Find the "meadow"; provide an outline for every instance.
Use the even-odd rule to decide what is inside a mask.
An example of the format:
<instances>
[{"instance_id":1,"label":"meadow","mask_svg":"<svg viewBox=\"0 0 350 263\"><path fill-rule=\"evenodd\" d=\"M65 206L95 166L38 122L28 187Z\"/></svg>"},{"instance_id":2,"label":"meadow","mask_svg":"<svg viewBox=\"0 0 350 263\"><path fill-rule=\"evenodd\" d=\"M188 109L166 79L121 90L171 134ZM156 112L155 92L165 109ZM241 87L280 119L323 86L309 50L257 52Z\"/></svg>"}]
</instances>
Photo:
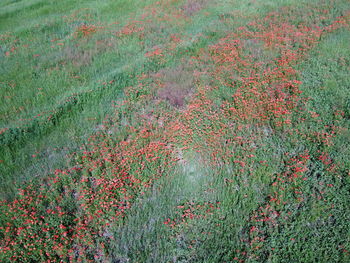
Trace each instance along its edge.
<instances>
[{"instance_id":1,"label":"meadow","mask_svg":"<svg viewBox=\"0 0 350 263\"><path fill-rule=\"evenodd\" d=\"M40 0L3 0L0 5L0 262L7 262L241 262L350 262L350 74L350 5L348 0L245 0L241 1L175 0L154 1Z\"/></svg>"}]
</instances>

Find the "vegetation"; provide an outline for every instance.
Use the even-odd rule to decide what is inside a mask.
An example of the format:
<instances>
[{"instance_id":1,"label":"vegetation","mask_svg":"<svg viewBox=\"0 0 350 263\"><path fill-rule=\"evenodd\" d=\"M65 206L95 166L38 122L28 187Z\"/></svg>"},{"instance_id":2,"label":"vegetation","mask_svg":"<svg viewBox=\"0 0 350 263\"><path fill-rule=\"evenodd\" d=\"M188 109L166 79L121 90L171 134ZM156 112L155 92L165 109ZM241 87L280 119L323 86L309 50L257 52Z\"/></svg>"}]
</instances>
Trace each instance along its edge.
<instances>
[{"instance_id":1,"label":"vegetation","mask_svg":"<svg viewBox=\"0 0 350 263\"><path fill-rule=\"evenodd\" d=\"M0 226L0 262L350 262L350 145L349 141L350 103L350 48L350 7L347 0L211 1L204 0L124 1L21 1L3 0L0 5L0 79L2 102L0 106L0 173L1 177Z\"/></svg>"}]
</instances>

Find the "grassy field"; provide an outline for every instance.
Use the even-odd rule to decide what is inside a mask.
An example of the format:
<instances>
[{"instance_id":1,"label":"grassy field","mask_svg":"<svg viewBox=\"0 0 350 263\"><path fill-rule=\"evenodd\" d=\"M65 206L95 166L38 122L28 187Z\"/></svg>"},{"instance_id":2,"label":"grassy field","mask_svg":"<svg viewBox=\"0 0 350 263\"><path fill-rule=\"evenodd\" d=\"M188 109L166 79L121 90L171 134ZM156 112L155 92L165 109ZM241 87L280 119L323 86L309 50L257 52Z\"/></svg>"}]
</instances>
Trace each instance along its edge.
<instances>
[{"instance_id":1,"label":"grassy field","mask_svg":"<svg viewBox=\"0 0 350 263\"><path fill-rule=\"evenodd\" d=\"M3 0L0 4L0 185L0 262L9 262L318 262L350 262L350 91L350 3L346 0L210 1L206 0L118 1L81 1Z\"/></svg>"}]
</instances>

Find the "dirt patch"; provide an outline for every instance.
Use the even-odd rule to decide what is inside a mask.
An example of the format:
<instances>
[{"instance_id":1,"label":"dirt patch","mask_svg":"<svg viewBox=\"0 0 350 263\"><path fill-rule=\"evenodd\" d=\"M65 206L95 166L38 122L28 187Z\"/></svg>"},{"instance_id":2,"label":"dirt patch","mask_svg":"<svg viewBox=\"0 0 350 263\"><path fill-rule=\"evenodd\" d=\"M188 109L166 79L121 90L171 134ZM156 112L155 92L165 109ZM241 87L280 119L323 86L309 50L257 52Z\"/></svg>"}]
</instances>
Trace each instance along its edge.
<instances>
[{"instance_id":1,"label":"dirt patch","mask_svg":"<svg viewBox=\"0 0 350 263\"><path fill-rule=\"evenodd\" d=\"M73 63L73 65L78 67L87 66L91 64L93 59L95 56L113 48L114 44L112 39L104 39L102 40L96 40L94 45L90 48L86 48L82 46L69 46L65 47L63 51L63 55L62 55L65 61L69 61Z\"/></svg>"},{"instance_id":2,"label":"dirt patch","mask_svg":"<svg viewBox=\"0 0 350 263\"><path fill-rule=\"evenodd\" d=\"M168 101L172 106L177 107L181 107L184 105L186 98L190 95L194 85L194 79L192 70L183 64L175 68L164 69L158 72L157 77L158 85L159 87L157 93L157 97L164 100Z\"/></svg>"},{"instance_id":3,"label":"dirt patch","mask_svg":"<svg viewBox=\"0 0 350 263\"><path fill-rule=\"evenodd\" d=\"M69 47L68 47L63 51L63 55L65 59L65 60L70 61L76 66L78 67L85 66L89 65L92 61L92 56L94 55L92 51L93 50L80 50L75 48Z\"/></svg>"},{"instance_id":4,"label":"dirt patch","mask_svg":"<svg viewBox=\"0 0 350 263\"><path fill-rule=\"evenodd\" d=\"M187 0L185 4L182 7L182 9L185 15L187 16L191 16L198 12L205 7L205 5L210 1L206 0Z\"/></svg>"}]
</instances>

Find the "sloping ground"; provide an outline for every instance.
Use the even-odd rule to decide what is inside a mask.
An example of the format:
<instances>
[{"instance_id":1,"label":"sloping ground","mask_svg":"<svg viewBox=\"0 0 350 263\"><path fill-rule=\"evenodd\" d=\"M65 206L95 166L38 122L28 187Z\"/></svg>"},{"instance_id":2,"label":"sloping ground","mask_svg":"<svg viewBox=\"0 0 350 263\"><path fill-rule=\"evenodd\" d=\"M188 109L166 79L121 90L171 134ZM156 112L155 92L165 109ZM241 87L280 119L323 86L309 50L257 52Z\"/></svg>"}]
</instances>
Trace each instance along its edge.
<instances>
[{"instance_id":1,"label":"sloping ground","mask_svg":"<svg viewBox=\"0 0 350 263\"><path fill-rule=\"evenodd\" d=\"M274 3L257 1L233 4L223 1L213 4L208 1L165 1L146 7L136 19L131 20L117 32L118 40L125 38L125 46L119 53L133 54L128 48L132 41L141 53L132 65L137 71L128 70L128 65L121 67L121 72L132 72L130 82L125 80L124 97L113 102L110 114L81 148L69 156L69 169L56 169L52 174L30 180L13 199L1 202L1 260L5 262L208 262L346 262L350 260L349 203L349 75L349 7L346 1L327 1ZM96 89L74 94L72 110L79 112L90 104L89 97ZM82 38L98 30L91 25L80 30ZM97 88L97 101L112 94ZM3 142L7 144L30 138L21 135ZM30 134L34 130L23 125L18 133ZM112 69L110 85L117 81ZM46 123L44 119L38 121L40 127ZM147 42L156 37L159 43ZM48 123L54 128L57 123Z\"/></svg>"}]
</instances>

